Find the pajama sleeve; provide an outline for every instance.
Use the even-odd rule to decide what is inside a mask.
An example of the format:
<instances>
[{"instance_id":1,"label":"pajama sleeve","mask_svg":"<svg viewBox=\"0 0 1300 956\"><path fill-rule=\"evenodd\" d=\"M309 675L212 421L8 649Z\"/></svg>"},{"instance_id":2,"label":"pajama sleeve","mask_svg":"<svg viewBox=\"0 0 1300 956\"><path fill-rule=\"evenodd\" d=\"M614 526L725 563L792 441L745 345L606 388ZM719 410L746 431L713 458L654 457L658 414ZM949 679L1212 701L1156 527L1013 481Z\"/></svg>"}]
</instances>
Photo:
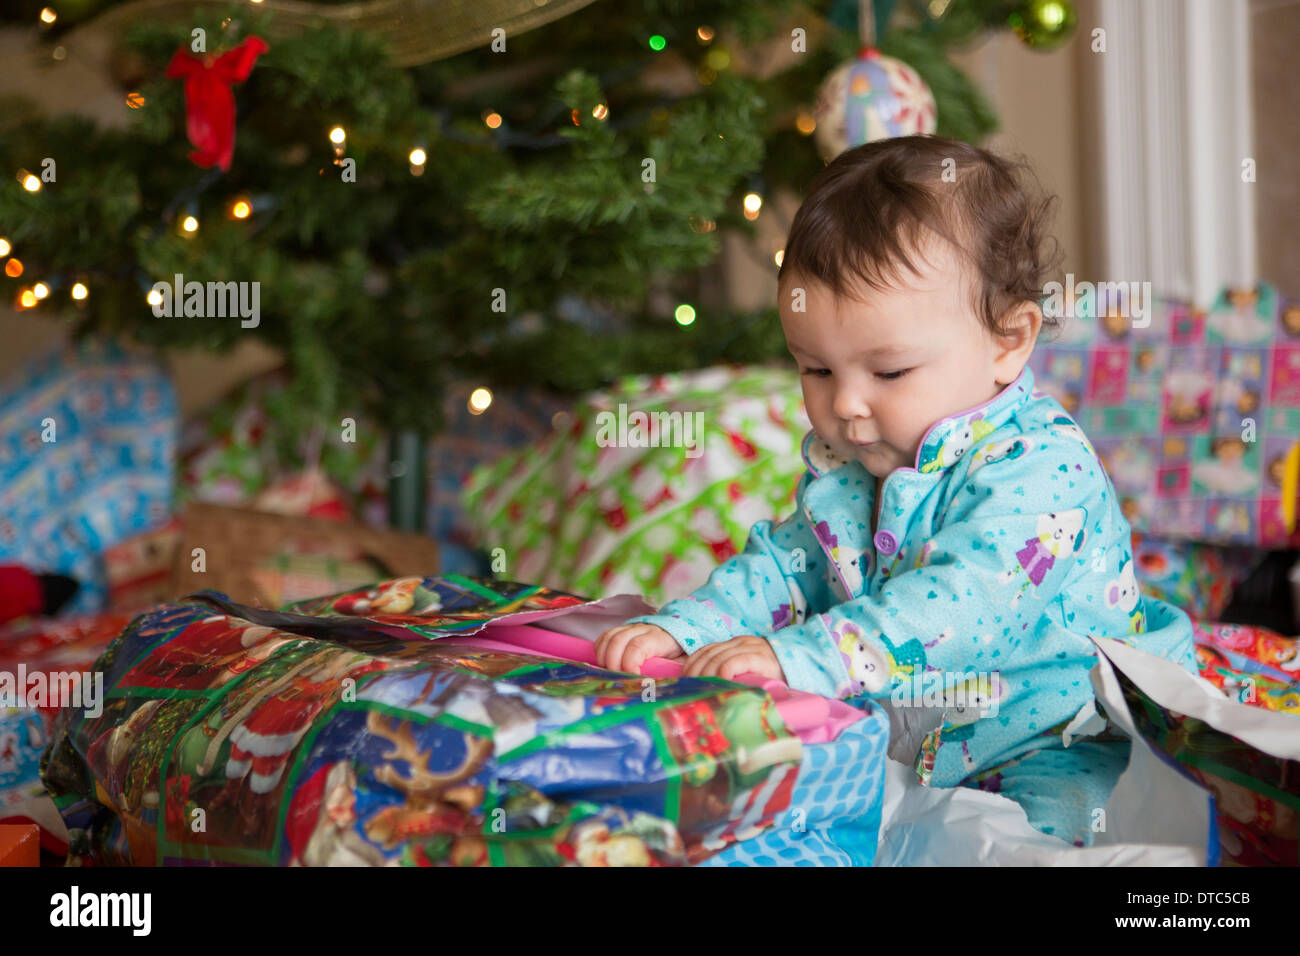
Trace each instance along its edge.
<instances>
[{"instance_id":1,"label":"pajama sleeve","mask_svg":"<svg viewBox=\"0 0 1300 956\"><path fill-rule=\"evenodd\" d=\"M767 635L795 620L802 621L809 601L823 600L825 557L803 514L803 493L812 476L806 470L796 490L796 512L777 525L768 520L758 521L751 529L744 551L714 568L705 584L687 596L665 604L656 614L629 619L626 623L650 622L666 630L689 655L703 646L744 634Z\"/></svg>"},{"instance_id":2,"label":"pajama sleeve","mask_svg":"<svg viewBox=\"0 0 1300 956\"><path fill-rule=\"evenodd\" d=\"M964 462L958 467L970 469L950 497L928 545L927 562L916 567L915 555L904 556L874 593L839 604L799 625L778 629L769 639L791 687L831 697L884 698L926 672L1006 671L1046 652L1034 642L1036 625L1050 609L1071 571L1086 566L1087 542L1098 528L1109 484L1099 464L1073 439L1047 435L1032 441L1039 450L1016 458ZM909 696L916 692L905 687L898 694Z\"/></svg>"}]
</instances>

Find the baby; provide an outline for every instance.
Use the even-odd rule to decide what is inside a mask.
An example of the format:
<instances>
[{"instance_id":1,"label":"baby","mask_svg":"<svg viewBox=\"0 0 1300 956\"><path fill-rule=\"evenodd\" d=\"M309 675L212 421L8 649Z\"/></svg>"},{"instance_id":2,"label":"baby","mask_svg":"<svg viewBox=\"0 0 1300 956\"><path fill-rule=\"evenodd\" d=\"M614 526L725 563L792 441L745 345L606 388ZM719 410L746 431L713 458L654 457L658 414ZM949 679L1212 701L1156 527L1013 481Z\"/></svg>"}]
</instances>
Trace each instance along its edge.
<instances>
[{"instance_id":1,"label":"baby","mask_svg":"<svg viewBox=\"0 0 1300 956\"><path fill-rule=\"evenodd\" d=\"M1043 251L1050 204L1028 187L1025 167L961 142L916 135L870 143L842 154L817 177L792 224L779 276L780 317L789 350L798 364L811 431L804 437L796 512L783 522L755 524L744 552L723 563L693 594L602 633L595 646L602 667L636 673L647 657L686 657L683 676L731 678L750 671L823 696L887 702L899 730L929 706L934 719L902 749L927 785L966 785L1000 792L1023 805L1032 825L1078 846L1091 845L1110 792L1128 762L1130 743L1096 714L1089 674L1097 654L1090 637L1118 638L1195 671L1190 621L1179 609L1138 593L1128 527L1112 483L1088 439L1056 400L1036 389L1028 362L1044 320L1038 301L1051 267Z\"/></svg>"}]
</instances>

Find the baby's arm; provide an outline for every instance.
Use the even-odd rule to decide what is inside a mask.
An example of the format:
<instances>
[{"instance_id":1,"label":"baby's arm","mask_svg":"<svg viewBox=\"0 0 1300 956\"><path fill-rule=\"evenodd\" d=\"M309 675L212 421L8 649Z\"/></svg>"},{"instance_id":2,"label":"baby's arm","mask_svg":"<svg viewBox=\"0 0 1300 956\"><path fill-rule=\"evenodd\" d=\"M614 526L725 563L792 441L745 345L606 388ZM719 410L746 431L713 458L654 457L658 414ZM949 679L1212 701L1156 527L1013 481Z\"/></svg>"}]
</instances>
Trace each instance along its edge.
<instances>
[{"instance_id":1,"label":"baby's arm","mask_svg":"<svg viewBox=\"0 0 1300 956\"><path fill-rule=\"evenodd\" d=\"M705 584L686 597L667 603L655 614L631 618L627 623L652 623L666 630L688 655L705 645L745 634L766 635L792 622L803 621L808 608L825 606L827 588L822 577L825 557L803 514L803 493L812 475L806 471L796 490L797 505L793 515L776 525L767 520L757 522L751 529L744 551L714 568Z\"/></svg>"},{"instance_id":2,"label":"baby's arm","mask_svg":"<svg viewBox=\"0 0 1300 956\"><path fill-rule=\"evenodd\" d=\"M929 540L929 562L917 568L900 565L876 593L841 603L799 625L783 628L768 637L791 687L829 696L884 698L929 670L950 673L1003 671L1046 653L1034 630L1072 571L1085 565L1089 537L1111 537L1101 525L1108 484L1098 463L1071 439L1047 436L1033 442L1038 451L1024 456L958 466L972 469L954 491L938 530ZM1104 579L1099 576L1097 590L1100 601Z\"/></svg>"}]
</instances>

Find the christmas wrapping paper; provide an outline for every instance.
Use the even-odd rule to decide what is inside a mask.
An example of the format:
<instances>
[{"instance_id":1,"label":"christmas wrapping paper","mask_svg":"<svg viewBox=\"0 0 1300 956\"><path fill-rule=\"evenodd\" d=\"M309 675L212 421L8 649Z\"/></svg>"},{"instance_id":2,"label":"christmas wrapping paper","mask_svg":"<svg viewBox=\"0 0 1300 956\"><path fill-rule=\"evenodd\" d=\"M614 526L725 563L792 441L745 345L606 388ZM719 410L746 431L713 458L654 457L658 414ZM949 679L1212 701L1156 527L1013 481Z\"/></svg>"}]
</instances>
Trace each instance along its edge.
<instances>
[{"instance_id":1,"label":"christmas wrapping paper","mask_svg":"<svg viewBox=\"0 0 1300 956\"><path fill-rule=\"evenodd\" d=\"M115 345L89 339L54 350L28 362L0 386L0 563L18 563L39 571L57 572L76 578L82 587L65 608L69 613L103 610L108 592L102 553L119 542L167 521L172 505L178 422L176 399L169 378L155 363L130 355Z\"/></svg>"},{"instance_id":2,"label":"christmas wrapping paper","mask_svg":"<svg viewBox=\"0 0 1300 956\"><path fill-rule=\"evenodd\" d=\"M717 679L659 679L647 700L646 680L552 658L474 647L475 634L496 624L540 622L565 631L597 631L646 607L628 594L595 602L535 585L451 575L398 581L292 605L280 612L240 607L206 591L186 603L161 606L134 620L96 664L105 673L105 704L98 718L69 707L60 712L41 773L70 831L72 859L83 864L245 865L673 865L740 862L738 843L755 857L815 859L829 850L846 861L869 862L876 843L871 811L878 808L889 722L877 708L824 745L805 743L785 722L771 692ZM799 826L777 831L772 820L800 809Z\"/></svg>"},{"instance_id":3,"label":"christmas wrapping paper","mask_svg":"<svg viewBox=\"0 0 1300 956\"><path fill-rule=\"evenodd\" d=\"M92 672L95 661L130 622L136 611L116 611L84 615L19 620L0 627L0 823L38 823L41 828L41 845L50 852L66 852L67 836L61 817L39 780L39 763L62 703L50 690L69 686L61 677L54 681L55 675L78 675L80 681ZM85 685L94 693L93 677Z\"/></svg>"},{"instance_id":4,"label":"christmas wrapping paper","mask_svg":"<svg viewBox=\"0 0 1300 956\"><path fill-rule=\"evenodd\" d=\"M1222 864L1256 866L1300 866L1297 820L1300 809L1300 736L1295 718L1300 714L1300 684L1296 672L1297 638L1284 638L1261 628L1197 624L1196 643L1200 680L1149 655L1140 655L1114 641L1098 642L1114 667L1128 708L1138 731L1170 765L1214 794Z\"/></svg>"},{"instance_id":5,"label":"christmas wrapping paper","mask_svg":"<svg viewBox=\"0 0 1300 956\"><path fill-rule=\"evenodd\" d=\"M718 366L685 373L626 377L609 390L591 394L570 412L567 428L475 470L465 484L463 507L475 527L478 546L496 561L492 571L583 593L634 592L658 604L689 594L721 562L741 550L754 522L793 510L795 488L803 468L798 445L808 427L797 373L792 369ZM661 431L657 445L636 444L636 415L677 415L682 427L673 435ZM702 424L695 450L685 446L687 422ZM625 423L623 445L605 443L605 439L619 440L619 422Z\"/></svg>"},{"instance_id":6,"label":"christmas wrapping paper","mask_svg":"<svg viewBox=\"0 0 1300 956\"><path fill-rule=\"evenodd\" d=\"M1275 288L1263 282L1255 290L1225 289L1206 313L1185 302L1163 299L1145 303L1146 315L1130 317L1125 298L1106 289L1070 302L1062 334L1056 341L1040 341L1030 360L1039 387L1058 399L1088 435L1117 488L1125 515L1136 530L1167 537L1275 548L1300 547L1300 525L1295 521L1300 469L1300 303L1282 303Z\"/></svg>"}]
</instances>

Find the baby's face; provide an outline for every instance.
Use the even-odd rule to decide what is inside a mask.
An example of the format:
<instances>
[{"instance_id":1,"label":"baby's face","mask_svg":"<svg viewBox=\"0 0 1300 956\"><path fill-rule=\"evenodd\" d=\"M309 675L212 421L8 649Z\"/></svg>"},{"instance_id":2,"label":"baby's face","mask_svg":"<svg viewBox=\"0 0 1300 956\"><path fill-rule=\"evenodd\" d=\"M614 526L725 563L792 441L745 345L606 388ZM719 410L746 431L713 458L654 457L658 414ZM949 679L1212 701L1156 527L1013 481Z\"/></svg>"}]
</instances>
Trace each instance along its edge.
<instances>
[{"instance_id":1,"label":"baby's face","mask_svg":"<svg viewBox=\"0 0 1300 956\"><path fill-rule=\"evenodd\" d=\"M788 346L799 366L806 408L814 430L842 457L857 460L872 474L882 479L898 467L915 467L917 450L928 429L939 420L988 401L1018 376L1028 355L1008 361L1005 346L987 333L973 309L965 266L947 244L936 244L926 253L928 262L911 255L922 274L919 278L904 267L895 287L884 293L866 288L863 301L835 297L825 286L797 275L785 276L780 287L780 314ZM794 312L793 289L804 289L806 312Z\"/></svg>"}]
</instances>

